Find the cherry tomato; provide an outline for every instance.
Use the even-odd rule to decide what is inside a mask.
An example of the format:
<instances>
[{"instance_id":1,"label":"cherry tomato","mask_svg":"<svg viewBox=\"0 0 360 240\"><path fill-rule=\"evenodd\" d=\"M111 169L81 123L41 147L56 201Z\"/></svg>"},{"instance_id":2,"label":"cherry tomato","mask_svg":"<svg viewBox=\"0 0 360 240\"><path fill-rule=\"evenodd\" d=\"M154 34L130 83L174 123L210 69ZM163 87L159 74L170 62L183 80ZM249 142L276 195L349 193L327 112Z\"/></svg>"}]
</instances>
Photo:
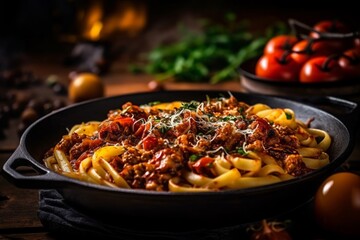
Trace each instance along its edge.
<instances>
[{"instance_id":1,"label":"cherry tomato","mask_svg":"<svg viewBox=\"0 0 360 240\"><path fill-rule=\"evenodd\" d=\"M298 41L297 37L290 35L279 35L270 39L266 44L264 48L264 54L271 54L278 51L282 53L286 51L290 51L293 45Z\"/></svg>"},{"instance_id":2,"label":"cherry tomato","mask_svg":"<svg viewBox=\"0 0 360 240\"><path fill-rule=\"evenodd\" d=\"M353 48L344 52L342 56L341 56L339 60L339 64L342 68L344 72L345 78L355 78L360 76L360 47L359 49L355 48Z\"/></svg>"},{"instance_id":3,"label":"cherry tomato","mask_svg":"<svg viewBox=\"0 0 360 240\"><path fill-rule=\"evenodd\" d=\"M337 20L324 20L317 23L313 26L313 29L321 33L349 33L350 31L349 27L347 26L343 23ZM352 45L352 41L349 39L331 39L327 38L326 40L327 44L330 47L335 50L339 51L343 51L348 48L353 46ZM311 32L309 37L316 38L320 38L321 36L316 32Z\"/></svg>"},{"instance_id":4,"label":"cherry tomato","mask_svg":"<svg viewBox=\"0 0 360 240\"><path fill-rule=\"evenodd\" d=\"M350 32L350 30L348 26L347 26L342 22L338 20L323 20L318 22L313 26L314 32L311 32L310 35L311 37L316 38L320 37L320 35L316 32L314 31L322 32L335 33L346 33Z\"/></svg>"},{"instance_id":5,"label":"cherry tomato","mask_svg":"<svg viewBox=\"0 0 360 240\"><path fill-rule=\"evenodd\" d=\"M319 225L326 230L339 234L351 236L360 236L360 176L351 172L339 172L331 175L325 179L316 192L314 200L314 210L315 218Z\"/></svg>"},{"instance_id":6,"label":"cherry tomato","mask_svg":"<svg viewBox=\"0 0 360 240\"><path fill-rule=\"evenodd\" d=\"M158 144L158 141L156 137L154 136L148 135L150 136L148 136L143 139L143 143L142 143L144 150L151 150L155 148Z\"/></svg>"},{"instance_id":7,"label":"cherry tomato","mask_svg":"<svg viewBox=\"0 0 360 240\"><path fill-rule=\"evenodd\" d=\"M159 81L153 80L152 80L148 82L148 86L149 90L154 91L160 91L165 89L164 86L164 84Z\"/></svg>"},{"instance_id":8,"label":"cherry tomato","mask_svg":"<svg viewBox=\"0 0 360 240\"><path fill-rule=\"evenodd\" d=\"M321 56L321 57L312 58L305 63L300 72L300 82L306 83L323 82L327 82L336 81L344 78L344 74L337 60L333 58Z\"/></svg>"},{"instance_id":9,"label":"cherry tomato","mask_svg":"<svg viewBox=\"0 0 360 240\"><path fill-rule=\"evenodd\" d=\"M302 40L294 45L292 49L291 57L297 62L302 65L310 59L315 57L322 56L327 56L338 52L338 49L334 49L328 42L329 41L321 40Z\"/></svg>"},{"instance_id":10,"label":"cherry tomato","mask_svg":"<svg viewBox=\"0 0 360 240\"><path fill-rule=\"evenodd\" d=\"M212 175L211 171L212 169L212 165L214 162L214 158L208 157L203 157L199 159L194 163L190 161L189 162L190 165L189 165L191 169L193 169L196 173L207 176L210 175L210 176Z\"/></svg>"},{"instance_id":11,"label":"cherry tomato","mask_svg":"<svg viewBox=\"0 0 360 240\"><path fill-rule=\"evenodd\" d=\"M124 127L132 127L132 126L134 123L134 119L133 119L130 117L124 117L120 116L122 117L118 117L114 119L114 121L120 123L120 125L122 125Z\"/></svg>"},{"instance_id":12,"label":"cherry tomato","mask_svg":"<svg viewBox=\"0 0 360 240\"><path fill-rule=\"evenodd\" d=\"M274 53L261 56L256 65L255 71L256 75L260 77L268 80L272 80L288 82L294 82L298 80L299 73L301 68L301 66L291 58L289 54L283 54L279 52Z\"/></svg>"},{"instance_id":13,"label":"cherry tomato","mask_svg":"<svg viewBox=\"0 0 360 240\"><path fill-rule=\"evenodd\" d=\"M355 39L354 37L353 44L354 48L356 48L360 50L360 37L356 37Z\"/></svg>"}]
</instances>

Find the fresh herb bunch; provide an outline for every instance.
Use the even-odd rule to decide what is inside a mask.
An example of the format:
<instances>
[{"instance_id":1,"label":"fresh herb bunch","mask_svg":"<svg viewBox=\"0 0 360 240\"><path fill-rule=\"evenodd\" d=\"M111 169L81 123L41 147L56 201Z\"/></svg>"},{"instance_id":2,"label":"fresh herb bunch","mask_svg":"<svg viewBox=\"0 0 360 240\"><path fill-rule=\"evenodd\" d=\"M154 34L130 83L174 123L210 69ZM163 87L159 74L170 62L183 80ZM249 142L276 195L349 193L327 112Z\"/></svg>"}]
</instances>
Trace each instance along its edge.
<instances>
[{"instance_id":1,"label":"fresh herb bunch","mask_svg":"<svg viewBox=\"0 0 360 240\"><path fill-rule=\"evenodd\" d=\"M181 37L178 41L168 45L163 45L153 49L146 56L146 63L144 66L132 65L130 69L134 72L145 72L149 74L155 75L158 81L164 81L172 79L177 81L200 82L209 82L213 84L232 79L234 79L238 76L237 69L245 60L261 55L266 42L273 36L280 34L289 32L284 23L277 23L270 27L261 35L250 32L245 21L238 21L235 14L227 14L223 23L213 23L207 20L202 22L202 30L199 34L185 29Z\"/></svg>"}]
</instances>

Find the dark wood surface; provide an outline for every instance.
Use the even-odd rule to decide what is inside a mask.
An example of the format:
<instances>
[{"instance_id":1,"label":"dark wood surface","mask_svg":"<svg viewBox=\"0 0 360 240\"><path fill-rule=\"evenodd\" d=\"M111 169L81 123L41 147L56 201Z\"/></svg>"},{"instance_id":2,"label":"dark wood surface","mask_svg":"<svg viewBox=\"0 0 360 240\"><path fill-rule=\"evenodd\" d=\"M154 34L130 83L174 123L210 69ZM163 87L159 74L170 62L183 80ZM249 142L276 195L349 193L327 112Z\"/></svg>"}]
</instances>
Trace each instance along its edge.
<instances>
[{"instance_id":1,"label":"dark wood surface","mask_svg":"<svg viewBox=\"0 0 360 240\"><path fill-rule=\"evenodd\" d=\"M46 230L38 218L39 196L39 189L24 189L16 187L1 176L0 177L0 239L55 239L57 238ZM149 91L147 83L153 78L151 76L143 75L134 75L126 73L116 66L113 66L113 70L108 74L102 77L106 87L106 96L131 93L136 92ZM69 70L65 68L54 65L46 58L38 58L27 67L41 76L45 77L55 73L66 82ZM219 89L237 91L244 91L237 80L232 81L217 85L211 85L204 83L199 84L181 83L172 83L170 82L165 85L165 89ZM12 120L10 127L7 131L7 138L0 141L0 164L1 170L3 165L17 146L19 139L14 129L17 123L16 120ZM359 149L359 145L357 142L357 146L348 161L351 165L359 170L359 162L360 158ZM327 238L317 235L310 239L325 239Z\"/></svg>"}]
</instances>

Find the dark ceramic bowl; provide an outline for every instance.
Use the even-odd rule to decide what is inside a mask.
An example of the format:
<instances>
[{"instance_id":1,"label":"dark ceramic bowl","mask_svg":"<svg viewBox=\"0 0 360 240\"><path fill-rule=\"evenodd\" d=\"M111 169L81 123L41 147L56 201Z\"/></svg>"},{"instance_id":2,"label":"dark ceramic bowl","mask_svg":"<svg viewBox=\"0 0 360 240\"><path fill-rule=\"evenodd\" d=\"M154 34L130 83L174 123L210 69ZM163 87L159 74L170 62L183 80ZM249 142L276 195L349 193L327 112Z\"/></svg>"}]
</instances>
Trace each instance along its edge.
<instances>
[{"instance_id":1,"label":"dark ceramic bowl","mask_svg":"<svg viewBox=\"0 0 360 240\"><path fill-rule=\"evenodd\" d=\"M319 83L311 83L289 82L278 81L274 80L266 79L259 77L255 74L255 68L258 58L254 58L245 62L241 65L239 69L240 77L240 82L244 89L248 92L266 94L282 96L335 96L349 99L354 100L358 100L355 98L359 98L360 92L360 79L348 79L339 81Z\"/></svg>"}]
</instances>

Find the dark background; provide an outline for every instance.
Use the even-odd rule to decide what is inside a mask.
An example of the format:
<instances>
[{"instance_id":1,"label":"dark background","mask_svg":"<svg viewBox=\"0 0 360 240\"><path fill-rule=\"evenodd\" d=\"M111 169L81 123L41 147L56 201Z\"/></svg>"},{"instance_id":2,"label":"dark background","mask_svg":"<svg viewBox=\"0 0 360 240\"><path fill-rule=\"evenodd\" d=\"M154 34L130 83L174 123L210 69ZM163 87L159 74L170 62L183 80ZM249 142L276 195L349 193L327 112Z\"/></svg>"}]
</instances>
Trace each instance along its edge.
<instances>
[{"instance_id":1,"label":"dark background","mask_svg":"<svg viewBox=\"0 0 360 240\"><path fill-rule=\"evenodd\" d=\"M289 18L294 18L298 20L311 25L318 21L326 19L338 19L348 24L354 29L359 28L360 16L358 9L349 1L336 1L324 3L313 3L316 1L256 1L224 0L220 1L210 0L206 1L184 0L179 1L153 0L149 1L143 0L129 0L123 1L105 0L101 1L67 0L37 0L33 1L29 0L13 0L0 2L0 39L3 41L7 40L12 44L18 44L28 50L39 47L43 49L48 46L59 41L59 36L65 34L76 34L81 30L81 26L77 25L77 15L79 11L85 9L94 2L99 2L103 5L105 14L111 14L114 9L114 6L120 2L129 2L133 4L142 4L146 6L147 12L147 24L143 31L146 32L160 24L167 25L170 30L180 21L185 18L194 17L206 17L217 20L222 18L226 13L231 11L237 15L239 19L249 20L254 29L261 30L273 22L280 21L286 22Z\"/></svg>"}]
</instances>

